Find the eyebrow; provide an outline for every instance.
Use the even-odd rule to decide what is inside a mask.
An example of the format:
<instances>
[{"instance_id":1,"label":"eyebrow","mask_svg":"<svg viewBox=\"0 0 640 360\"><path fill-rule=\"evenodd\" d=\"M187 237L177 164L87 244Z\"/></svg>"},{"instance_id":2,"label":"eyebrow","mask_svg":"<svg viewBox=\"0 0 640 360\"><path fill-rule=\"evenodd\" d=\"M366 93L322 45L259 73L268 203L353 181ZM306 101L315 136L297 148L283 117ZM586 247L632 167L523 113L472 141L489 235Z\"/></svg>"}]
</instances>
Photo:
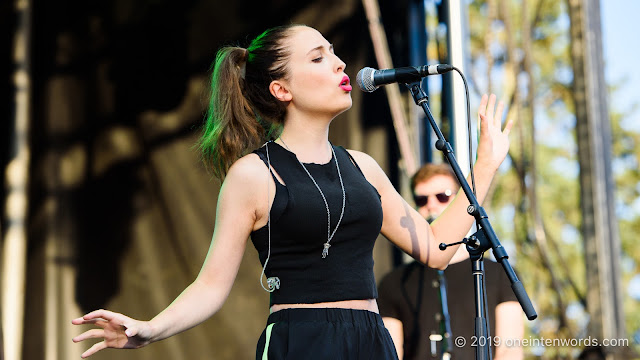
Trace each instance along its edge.
<instances>
[{"instance_id":1,"label":"eyebrow","mask_svg":"<svg viewBox=\"0 0 640 360\"><path fill-rule=\"evenodd\" d=\"M320 50L324 48L324 45L320 45L310 50L307 54L308 54L316 50ZM329 50L332 52L334 52L334 48L333 44L330 44Z\"/></svg>"}]
</instances>

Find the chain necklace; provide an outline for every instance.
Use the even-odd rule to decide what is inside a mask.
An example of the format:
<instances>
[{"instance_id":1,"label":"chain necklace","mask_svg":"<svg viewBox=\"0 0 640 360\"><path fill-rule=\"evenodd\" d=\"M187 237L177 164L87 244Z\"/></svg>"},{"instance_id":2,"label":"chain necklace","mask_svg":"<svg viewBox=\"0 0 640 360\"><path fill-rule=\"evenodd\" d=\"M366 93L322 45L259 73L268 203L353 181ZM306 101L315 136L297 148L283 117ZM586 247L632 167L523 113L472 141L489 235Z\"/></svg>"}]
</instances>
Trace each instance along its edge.
<instances>
[{"instance_id":1,"label":"chain necklace","mask_svg":"<svg viewBox=\"0 0 640 360\"><path fill-rule=\"evenodd\" d=\"M324 245L322 253L322 258L326 258L328 254L328 250L330 246L330 242L335 234L340 224L344 214L346 199L345 190L336 154L332 146L330 146L334 160L336 165L337 171L341 186L342 194L342 207L340 217L333 232L331 232L330 225L330 220L331 220L329 207L325 195L316 181L310 173L302 162L296 156L296 160L298 161L312 181L318 190L325 204L328 218L327 225L328 232L327 233L327 241ZM283 140L280 136L280 141L284 144L287 150L295 154L288 146Z\"/></svg>"}]
</instances>

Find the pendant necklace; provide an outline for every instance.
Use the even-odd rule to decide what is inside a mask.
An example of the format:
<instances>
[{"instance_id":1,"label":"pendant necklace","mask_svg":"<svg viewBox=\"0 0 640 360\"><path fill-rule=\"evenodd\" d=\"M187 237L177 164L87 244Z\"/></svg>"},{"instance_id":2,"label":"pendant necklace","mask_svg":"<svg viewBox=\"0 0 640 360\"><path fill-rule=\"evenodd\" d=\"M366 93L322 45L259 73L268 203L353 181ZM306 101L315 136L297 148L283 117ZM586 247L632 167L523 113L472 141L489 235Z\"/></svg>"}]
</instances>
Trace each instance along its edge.
<instances>
[{"instance_id":1,"label":"pendant necklace","mask_svg":"<svg viewBox=\"0 0 640 360\"><path fill-rule=\"evenodd\" d=\"M335 228L332 233L330 227L330 212L329 208L328 203L324 194L316 181L310 173L302 162L296 156L296 160L298 161L314 184L318 190L324 202L326 208L328 220L327 225L328 230L327 235L327 242L323 245L322 258L326 258L328 254L328 250L330 246L330 242L335 234L340 224L344 214L346 199L345 190L340 170L335 152L332 145L330 145L332 153L336 166L338 175L340 182L342 193L342 207L340 216ZM281 135L280 140L285 146L287 150L295 155L295 154L288 146L283 140Z\"/></svg>"}]
</instances>

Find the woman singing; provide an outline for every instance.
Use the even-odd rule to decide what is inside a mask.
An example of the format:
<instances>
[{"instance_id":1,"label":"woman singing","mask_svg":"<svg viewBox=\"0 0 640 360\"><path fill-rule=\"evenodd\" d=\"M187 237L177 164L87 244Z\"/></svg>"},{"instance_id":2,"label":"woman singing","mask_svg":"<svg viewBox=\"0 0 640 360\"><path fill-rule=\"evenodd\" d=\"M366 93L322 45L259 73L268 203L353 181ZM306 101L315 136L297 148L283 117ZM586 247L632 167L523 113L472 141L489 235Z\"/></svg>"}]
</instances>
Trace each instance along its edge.
<instances>
[{"instance_id":1,"label":"woman singing","mask_svg":"<svg viewBox=\"0 0 640 360\"><path fill-rule=\"evenodd\" d=\"M226 47L218 51L212 77L212 95L200 146L207 164L223 181L218 201L214 232L209 252L198 276L171 305L148 322L105 310L97 310L72 321L75 325L92 324L98 326L74 338L75 342L93 338L102 339L82 355L87 357L105 348L138 348L174 335L197 325L217 312L230 293L249 237L259 253L264 274L259 278L263 288L271 293L270 314L257 346L256 359L397 359L394 345L378 314L372 252L376 238L381 233L398 247L418 260L435 268L445 268L458 246L440 252L437 244L455 242L465 237L474 219L466 213L468 202L465 196L458 196L432 226L399 195L375 160L366 154L332 145L327 139L332 119L352 106L350 79L345 73L345 63L334 53L332 45L315 29L298 24L269 29L252 41L248 48ZM502 130L501 121L503 105L484 95L480 106L481 132L475 169L478 201L483 201L493 177L508 151L511 121Z\"/></svg>"}]
</instances>

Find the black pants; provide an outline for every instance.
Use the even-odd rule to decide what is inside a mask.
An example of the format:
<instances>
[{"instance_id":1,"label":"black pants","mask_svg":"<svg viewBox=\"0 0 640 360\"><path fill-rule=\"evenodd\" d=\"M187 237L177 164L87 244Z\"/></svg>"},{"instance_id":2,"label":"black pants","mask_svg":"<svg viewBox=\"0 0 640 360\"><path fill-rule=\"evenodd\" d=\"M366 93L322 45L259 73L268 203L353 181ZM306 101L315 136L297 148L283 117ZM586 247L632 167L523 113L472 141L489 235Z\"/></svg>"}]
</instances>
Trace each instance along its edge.
<instances>
[{"instance_id":1,"label":"black pants","mask_svg":"<svg viewBox=\"0 0 640 360\"><path fill-rule=\"evenodd\" d=\"M268 319L267 325L258 342L256 354L256 360L312 359L347 360L355 359L398 360L393 342L379 314L364 310L338 309L318 309L298 308L281 310L271 314Z\"/></svg>"}]
</instances>

